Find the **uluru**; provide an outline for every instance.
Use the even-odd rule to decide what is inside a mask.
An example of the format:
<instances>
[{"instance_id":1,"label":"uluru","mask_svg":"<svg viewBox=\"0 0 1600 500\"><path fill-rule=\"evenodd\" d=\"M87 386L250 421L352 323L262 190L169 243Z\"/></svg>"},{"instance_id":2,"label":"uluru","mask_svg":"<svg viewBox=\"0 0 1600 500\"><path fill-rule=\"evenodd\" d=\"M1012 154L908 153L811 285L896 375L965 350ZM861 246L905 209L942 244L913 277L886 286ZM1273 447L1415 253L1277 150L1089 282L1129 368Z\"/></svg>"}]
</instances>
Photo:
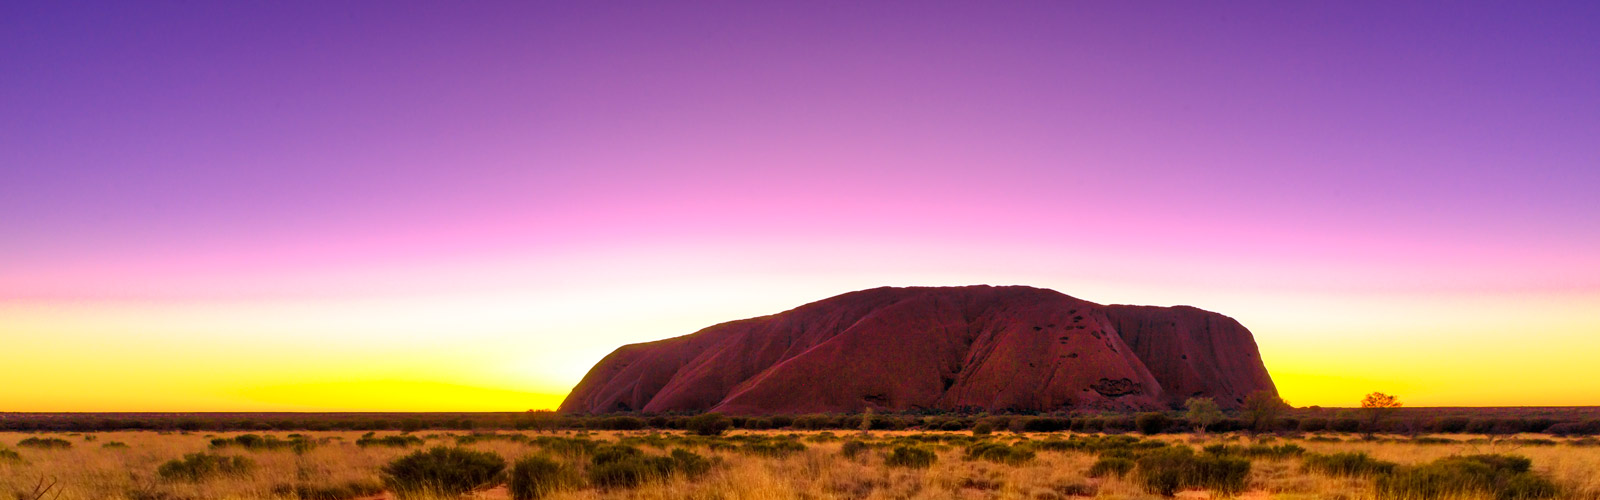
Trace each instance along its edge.
<instances>
[{"instance_id":1,"label":"uluru","mask_svg":"<svg viewBox=\"0 0 1600 500\"><path fill-rule=\"evenodd\" d=\"M1072 410L1152 410L1178 408L1190 397L1211 397L1222 407L1238 407L1252 391L1277 392L1249 330L1228 316L1187 306L1165 307L1096 304L1041 287L980 285L959 287L882 287L843 294L772 315L721 323L681 337L620 347L596 364L560 405L561 412L594 414L622 412L716 412L745 415L874 411L1041 412Z\"/></svg>"}]
</instances>

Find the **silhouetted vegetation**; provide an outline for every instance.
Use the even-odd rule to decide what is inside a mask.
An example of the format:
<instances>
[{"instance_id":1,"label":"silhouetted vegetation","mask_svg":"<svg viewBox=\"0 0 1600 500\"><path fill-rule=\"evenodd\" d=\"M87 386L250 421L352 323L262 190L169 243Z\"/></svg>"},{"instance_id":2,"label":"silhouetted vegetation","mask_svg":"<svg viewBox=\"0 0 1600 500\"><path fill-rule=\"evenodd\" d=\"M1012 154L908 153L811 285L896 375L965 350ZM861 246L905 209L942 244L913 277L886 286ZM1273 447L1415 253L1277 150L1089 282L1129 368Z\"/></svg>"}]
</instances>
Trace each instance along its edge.
<instances>
[{"instance_id":1,"label":"silhouetted vegetation","mask_svg":"<svg viewBox=\"0 0 1600 500\"><path fill-rule=\"evenodd\" d=\"M896 467L920 469L931 467L937 461L937 455L932 451L920 446L896 446L885 459L885 464L890 467Z\"/></svg>"},{"instance_id":2,"label":"silhouetted vegetation","mask_svg":"<svg viewBox=\"0 0 1600 500\"><path fill-rule=\"evenodd\" d=\"M157 470L158 475L164 479L177 481L198 482L222 476L248 475L254 468L254 462L245 457L220 455L204 453L185 454L182 459L171 460L161 465Z\"/></svg>"}]
</instances>

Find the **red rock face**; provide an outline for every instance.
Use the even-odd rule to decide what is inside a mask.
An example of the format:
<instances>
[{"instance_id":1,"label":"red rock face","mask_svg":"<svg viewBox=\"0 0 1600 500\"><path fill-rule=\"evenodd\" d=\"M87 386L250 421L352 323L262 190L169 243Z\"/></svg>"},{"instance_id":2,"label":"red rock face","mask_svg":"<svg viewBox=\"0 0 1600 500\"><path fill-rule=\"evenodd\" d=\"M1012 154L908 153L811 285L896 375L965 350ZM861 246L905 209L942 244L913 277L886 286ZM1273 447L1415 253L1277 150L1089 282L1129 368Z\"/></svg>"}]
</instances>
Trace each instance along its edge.
<instances>
[{"instance_id":1,"label":"red rock face","mask_svg":"<svg viewBox=\"0 0 1600 500\"><path fill-rule=\"evenodd\" d=\"M1250 332L1232 318L1190 307L1103 306L1039 288L973 286L934 288L880 288L843 294L778 314L716 325L687 336L621 347L592 368L559 408L568 413L707 411L749 415L933 409L951 411L1050 411L1066 409L1144 410L1180 407L1189 396L1212 396L1222 407L1236 407L1253 390L1275 391Z\"/></svg>"}]
</instances>

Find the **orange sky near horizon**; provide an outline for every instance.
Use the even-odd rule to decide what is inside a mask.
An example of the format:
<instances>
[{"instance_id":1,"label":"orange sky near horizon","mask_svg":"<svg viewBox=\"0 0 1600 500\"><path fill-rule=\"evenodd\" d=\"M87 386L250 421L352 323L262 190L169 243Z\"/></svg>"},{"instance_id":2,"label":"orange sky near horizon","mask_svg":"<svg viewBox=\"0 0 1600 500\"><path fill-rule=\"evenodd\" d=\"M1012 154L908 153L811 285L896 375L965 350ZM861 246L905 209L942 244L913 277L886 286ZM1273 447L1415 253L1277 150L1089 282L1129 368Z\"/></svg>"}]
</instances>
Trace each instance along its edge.
<instances>
[{"instance_id":1,"label":"orange sky near horizon","mask_svg":"<svg viewBox=\"0 0 1600 500\"><path fill-rule=\"evenodd\" d=\"M0 303L0 337L12 339L7 350L26 353L1 368L9 380L28 381L0 387L4 411L510 411L554 408L594 362L617 346L686 334L718 322L771 313L877 282L872 276L795 278L796 287L770 288L769 280L733 277L686 288L666 282L624 290L597 288L562 291L354 299ZM1101 283L1045 286L1100 303L1188 304L1234 316L1253 331L1267 367L1284 398L1296 406L1352 407L1369 391L1397 394L1409 406L1576 406L1600 404L1600 380L1593 376L1592 353L1600 351L1600 320L1588 313L1596 294L1508 295L1468 294L1282 294L1136 289ZM933 284L966 283L954 277Z\"/></svg>"}]
</instances>

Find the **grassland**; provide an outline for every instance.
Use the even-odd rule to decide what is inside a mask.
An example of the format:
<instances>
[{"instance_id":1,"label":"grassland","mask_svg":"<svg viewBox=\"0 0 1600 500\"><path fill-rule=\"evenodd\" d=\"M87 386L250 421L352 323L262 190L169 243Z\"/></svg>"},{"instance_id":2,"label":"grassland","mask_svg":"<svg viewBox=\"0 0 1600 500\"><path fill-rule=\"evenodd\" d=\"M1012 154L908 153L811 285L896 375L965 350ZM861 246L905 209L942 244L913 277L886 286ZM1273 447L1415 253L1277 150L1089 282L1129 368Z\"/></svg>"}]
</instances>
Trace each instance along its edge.
<instances>
[{"instance_id":1,"label":"grassland","mask_svg":"<svg viewBox=\"0 0 1600 500\"><path fill-rule=\"evenodd\" d=\"M190 432L0 433L0 446L15 453L12 459L0 455L0 495L29 494L42 482L57 485L42 497L69 500L303 499L389 498L380 469L400 457L435 446L457 446L492 453L510 462L529 456L550 457L573 477L545 499L633 498L642 499L968 499L1161 498L1141 478L1141 468L1120 477L1113 473L1089 474L1102 457L1118 455L1095 443L1201 449L1222 443L1234 450L1300 448L1295 453L1243 455L1250 465L1239 492L1228 493L1191 487L1177 496L1351 500L1407 497L1379 491L1374 475L1337 476L1305 468L1308 457L1357 452L1405 467L1455 456L1498 454L1528 457L1534 473L1560 487L1557 498L1600 499L1600 448L1593 440L1527 435L1494 439L1465 435L1402 437L1307 434L1265 437L1236 434L1128 436L1099 441L1092 434L1007 432L978 437L969 432L877 431L867 434L849 431L733 431L721 437L694 436L681 431L566 431L545 432L420 432L407 439L397 432L335 431L251 434ZM673 473L645 479L635 487L598 484L590 476L595 450L612 443L626 444L654 457L680 448L707 458L712 466L702 474ZM216 475L197 480L161 476L163 465L193 453L243 457L252 465L247 472ZM936 459L926 468L890 466L901 447L930 451ZM506 488L490 481L468 497L506 498ZM1492 492L1421 496L1455 499L1496 499ZM981 445L1002 445L1009 450L998 455L972 452ZM37 444L56 438L71 446ZM438 495L413 495L432 500Z\"/></svg>"}]
</instances>

